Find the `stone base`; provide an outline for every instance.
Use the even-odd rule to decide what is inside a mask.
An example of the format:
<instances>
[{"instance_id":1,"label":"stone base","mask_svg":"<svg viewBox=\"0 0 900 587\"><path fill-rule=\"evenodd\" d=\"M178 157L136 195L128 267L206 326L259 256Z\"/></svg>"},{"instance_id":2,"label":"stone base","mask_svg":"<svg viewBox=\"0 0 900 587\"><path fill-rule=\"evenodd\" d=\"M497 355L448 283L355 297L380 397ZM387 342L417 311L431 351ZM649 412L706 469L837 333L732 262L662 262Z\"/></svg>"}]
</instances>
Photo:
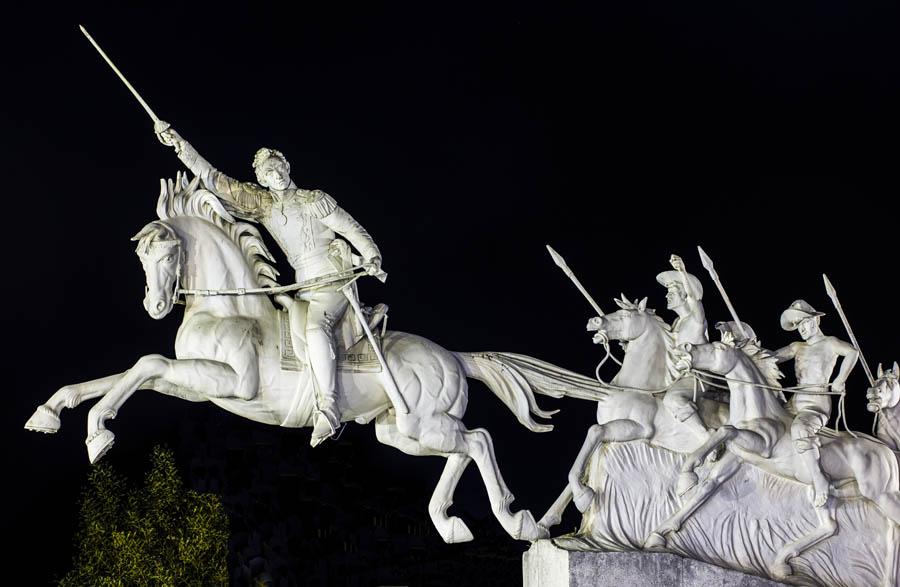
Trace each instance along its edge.
<instances>
[{"instance_id":1,"label":"stone base","mask_svg":"<svg viewBox=\"0 0 900 587\"><path fill-rule=\"evenodd\" d=\"M535 542L523 557L523 587L698 587L705 586L728 587L779 587L785 584L667 553L571 551L558 547L550 539Z\"/></svg>"}]
</instances>

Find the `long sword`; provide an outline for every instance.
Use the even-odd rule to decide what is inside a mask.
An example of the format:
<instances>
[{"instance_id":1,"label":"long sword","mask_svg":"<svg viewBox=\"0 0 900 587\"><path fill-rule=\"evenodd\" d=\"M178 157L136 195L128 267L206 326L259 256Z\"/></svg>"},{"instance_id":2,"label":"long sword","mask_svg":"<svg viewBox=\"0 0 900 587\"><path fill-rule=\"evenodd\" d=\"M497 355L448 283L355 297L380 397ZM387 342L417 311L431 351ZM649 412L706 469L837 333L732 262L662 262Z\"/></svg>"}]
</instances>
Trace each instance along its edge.
<instances>
[{"instance_id":1,"label":"long sword","mask_svg":"<svg viewBox=\"0 0 900 587\"><path fill-rule=\"evenodd\" d=\"M350 289L352 282L339 289L347 298L355 313L361 326L367 337L377 358L381 365L386 379L385 391L389 399L394 406L398 414L408 414L409 410L407 405L401 394L394 378L368 325L368 322L364 315L354 294Z\"/></svg>"},{"instance_id":2,"label":"long sword","mask_svg":"<svg viewBox=\"0 0 900 587\"><path fill-rule=\"evenodd\" d=\"M78 25L80 30L128 89L141 105L154 122L154 130L158 133L162 132L169 127L168 123L162 122L129 81L125 77L108 56L82 25Z\"/></svg>"},{"instance_id":3,"label":"long sword","mask_svg":"<svg viewBox=\"0 0 900 587\"><path fill-rule=\"evenodd\" d=\"M714 267L713 261L699 245L697 248L700 256L703 267L707 270L718 289L732 317L745 340L749 338L743 324L740 320L732 303L722 284L720 279Z\"/></svg>"},{"instance_id":4,"label":"long sword","mask_svg":"<svg viewBox=\"0 0 900 587\"><path fill-rule=\"evenodd\" d=\"M865 359L840 302L838 298L834 287L828 278L824 273L823 278L828 295L831 299L841 319L855 349L859 354L859 359L868 378L870 385L874 385L874 379L871 371Z\"/></svg>"},{"instance_id":5,"label":"long sword","mask_svg":"<svg viewBox=\"0 0 900 587\"><path fill-rule=\"evenodd\" d=\"M561 268L587 300L597 313L597 315L601 317L606 316L600 308L599 306L589 294L569 267L562 256L549 245L545 245L556 265Z\"/></svg>"}]
</instances>

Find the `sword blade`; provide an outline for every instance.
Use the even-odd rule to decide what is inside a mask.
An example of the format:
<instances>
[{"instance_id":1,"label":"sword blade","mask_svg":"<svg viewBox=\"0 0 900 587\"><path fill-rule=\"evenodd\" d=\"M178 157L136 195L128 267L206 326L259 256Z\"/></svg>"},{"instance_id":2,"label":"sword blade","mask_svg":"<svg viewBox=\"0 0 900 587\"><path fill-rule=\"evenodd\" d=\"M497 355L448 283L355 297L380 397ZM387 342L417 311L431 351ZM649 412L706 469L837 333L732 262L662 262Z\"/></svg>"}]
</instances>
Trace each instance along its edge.
<instances>
[{"instance_id":1,"label":"sword blade","mask_svg":"<svg viewBox=\"0 0 900 587\"><path fill-rule=\"evenodd\" d=\"M99 45L91 36L83 26L79 25L81 31L88 40L132 94L138 101L155 123L161 122L157 116L128 80L125 77Z\"/></svg>"}]
</instances>

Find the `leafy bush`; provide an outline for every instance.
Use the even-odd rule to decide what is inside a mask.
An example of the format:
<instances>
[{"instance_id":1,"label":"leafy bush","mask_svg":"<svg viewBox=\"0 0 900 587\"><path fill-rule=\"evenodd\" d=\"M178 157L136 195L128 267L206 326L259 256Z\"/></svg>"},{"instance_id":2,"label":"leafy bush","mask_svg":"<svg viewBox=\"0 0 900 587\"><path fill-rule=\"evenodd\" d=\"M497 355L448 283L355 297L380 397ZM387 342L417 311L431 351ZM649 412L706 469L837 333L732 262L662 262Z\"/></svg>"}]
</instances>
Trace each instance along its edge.
<instances>
[{"instance_id":1,"label":"leafy bush","mask_svg":"<svg viewBox=\"0 0 900 587\"><path fill-rule=\"evenodd\" d=\"M151 457L151 467L143 487L131 488L125 479L105 462L93 467L81 500L79 529L76 535L76 552L73 569L58 583L63 587L85 586L112 587L142 585L165 586L188 585L227 585L227 556L228 520L221 502L216 495L185 489L177 471L172 453L168 449L154 447Z\"/></svg>"}]
</instances>

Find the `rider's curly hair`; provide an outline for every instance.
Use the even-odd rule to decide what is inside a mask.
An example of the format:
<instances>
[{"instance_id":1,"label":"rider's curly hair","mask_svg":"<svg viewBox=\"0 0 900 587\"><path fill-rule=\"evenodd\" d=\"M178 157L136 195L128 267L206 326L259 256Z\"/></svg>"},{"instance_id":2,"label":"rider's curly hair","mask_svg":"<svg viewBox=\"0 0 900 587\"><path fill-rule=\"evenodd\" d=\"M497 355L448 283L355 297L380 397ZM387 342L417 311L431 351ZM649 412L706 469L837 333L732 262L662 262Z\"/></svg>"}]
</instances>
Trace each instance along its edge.
<instances>
[{"instance_id":1,"label":"rider's curly hair","mask_svg":"<svg viewBox=\"0 0 900 587\"><path fill-rule=\"evenodd\" d=\"M260 148L255 154L253 159L252 166L257 175L258 180L259 178L259 169L266 160L272 157L276 157L282 161L288 169L288 173L290 170L290 166L286 158L283 153L275 149L267 148Z\"/></svg>"}]
</instances>

